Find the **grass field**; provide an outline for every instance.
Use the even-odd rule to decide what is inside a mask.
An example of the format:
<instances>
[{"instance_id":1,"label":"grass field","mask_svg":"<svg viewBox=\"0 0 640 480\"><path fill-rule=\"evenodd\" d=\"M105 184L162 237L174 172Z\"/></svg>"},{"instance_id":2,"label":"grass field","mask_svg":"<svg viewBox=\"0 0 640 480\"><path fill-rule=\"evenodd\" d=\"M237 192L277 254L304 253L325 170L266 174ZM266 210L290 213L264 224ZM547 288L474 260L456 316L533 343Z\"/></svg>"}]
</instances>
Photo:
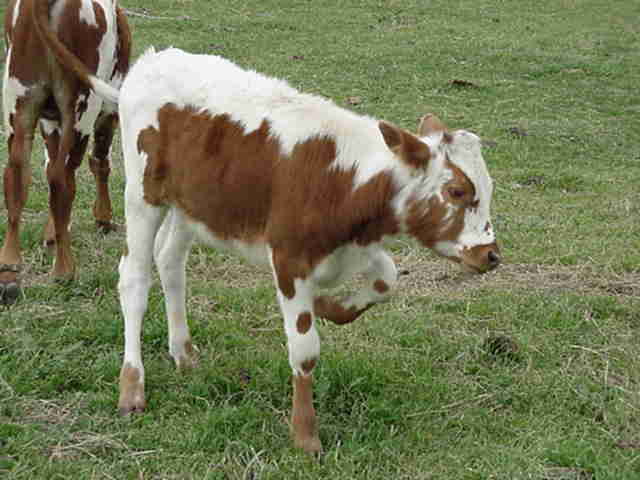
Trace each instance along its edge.
<instances>
[{"instance_id":1,"label":"grass field","mask_svg":"<svg viewBox=\"0 0 640 480\"><path fill-rule=\"evenodd\" d=\"M95 232L91 211L95 185L86 165L81 168L73 220L73 246L80 268L76 283L53 285L47 277L51 262L39 245L47 213L47 185L43 175L41 144L33 156L34 180L23 224L26 297L11 309L0 310L0 477L4 479L447 479L623 480L640 478L640 2L625 0L539 0L420 1L416 0L290 1L124 0L133 32L136 57L150 45L223 55L248 68L288 79L295 87L332 98L340 105L414 129L421 114L435 112L452 127L466 127L486 140L484 155L496 183L492 217L505 260L500 269L481 277L467 277L405 237L387 244L404 274L394 301L371 310L351 326L320 325L323 351L316 373L315 398L325 453L318 462L293 449L287 431L291 392L284 334L270 275L228 255L195 247L188 266L190 324L201 353L200 368L186 375L178 374L168 356L162 297L157 281L152 291L144 334L148 410L129 419L116 416L117 382L123 347L122 323L116 289L118 263L124 237L121 231L104 237ZM116 221L122 224L122 158L116 143L112 184ZM485 342L496 334L510 337L519 347L511 356L497 355ZM0 239L7 229L1 209ZM0 165L5 165L7 153L2 143Z\"/></svg>"}]
</instances>

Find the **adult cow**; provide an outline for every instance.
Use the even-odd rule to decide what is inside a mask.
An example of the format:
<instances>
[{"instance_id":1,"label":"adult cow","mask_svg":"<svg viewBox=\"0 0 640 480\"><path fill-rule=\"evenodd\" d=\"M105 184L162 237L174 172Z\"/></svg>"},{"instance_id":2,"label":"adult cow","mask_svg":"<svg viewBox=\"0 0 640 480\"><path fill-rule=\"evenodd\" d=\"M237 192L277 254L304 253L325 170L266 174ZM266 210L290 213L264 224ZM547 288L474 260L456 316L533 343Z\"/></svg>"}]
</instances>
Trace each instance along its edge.
<instances>
[{"instance_id":1,"label":"adult cow","mask_svg":"<svg viewBox=\"0 0 640 480\"><path fill-rule=\"evenodd\" d=\"M75 194L75 171L81 163L90 135L94 134L93 154L90 159L90 168L95 178L97 195L93 210L97 226L104 231L112 230L112 215L108 187L110 168L109 153L118 118L115 104L102 101L101 96L108 96L120 86L129 66L131 37L125 15L114 0L10 0L5 15L5 38L7 54L3 85L4 122L8 140L9 158L4 173L4 194L8 217L7 229L0 255L0 303L11 303L18 297L22 260L19 237L19 227L31 180L30 157L35 130L38 123L46 145L46 172L50 190L50 214L44 233L45 244L56 252L52 274L55 279L65 279L73 276L75 268L70 245L69 225L71 209Z\"/></svg>"},{"instance_id":2,"label":"adult cow","mask_svg":"<svg viewBox=\"0 0 640 480\"><path fill-rule=\"evenodd\" d=\"M479 137L465 130L450 131L433 116L423 117L416 136L391 124L344 110L326 99L298 92L285 82L242 69L221 57L189 54L174 48L157 53L150 50L139 59L125 80L119 97L126 179L125 200L128 248L120 263L119 293L125 320L125 350L120 379L119 411L124 414L145 409L144 378L140 339L154 256L164 290L169 327L169 351L179 368L194 364L194 349L186 319L185 296L185 261L195 236L215 246L228 246L272 267L288 342L289 360L293 373L292 433L295 445L313 453L321 449L312 397L312 374L321 350L314 319L320 316L339 324L350 323L373 304L387 299L396 283L396 265L381 247L384 238L406 232L439 254L480 273L498 266L500 258L489 217L492 183L481 154ZM319 288L335 285L356 272L364 273L367 287L342 302L317 293Z\"/></svg>"}]
</instances>

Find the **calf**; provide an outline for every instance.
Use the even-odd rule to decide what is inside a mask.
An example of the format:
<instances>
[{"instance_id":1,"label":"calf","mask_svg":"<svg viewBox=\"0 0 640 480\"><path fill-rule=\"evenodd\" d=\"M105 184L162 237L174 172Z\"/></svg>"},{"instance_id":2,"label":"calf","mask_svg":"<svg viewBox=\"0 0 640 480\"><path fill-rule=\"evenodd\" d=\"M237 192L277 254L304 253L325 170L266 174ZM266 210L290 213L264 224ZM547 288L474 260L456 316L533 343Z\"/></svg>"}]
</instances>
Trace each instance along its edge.
<instances>
[{"instance_id":1,"label":"calf","mask_svg":"<svg viewBox=\"0 0 640 480\"><path fill-rule=\"evenodd\" d=\"M75 193L75 171L82 161L90 134L94 134L93 154L90 159L90 168L96 180L97 196L93 210L98 227L105 231L110 231L112 214L108 188L108 177L110 172L109 153L117 119L116 104L103 103L99 95L113 96L128 69L130 52L130 33L124 13L113 0L10 0L5 17L5 37L7 56L3 85L4 118L8 141L9 158L4 174L4 194L8 217L8 227L0 254L0 302L12 303L19 293L19 274L22 263L19 239L19 226L31 179L30 157L35 129L38 123L45 142L46 170L50 191L50 215L44 234L46 245L55 250L56 254L52 273L55 278L63 279L74 275L74 263L70 247L69 225L71 208Z\"/></svg>"},{"instance_id":2,"label":"calf","mask_svg":"<svg viewBox=\"0 0 640 480\"><path fill-rule=\"evenodd\" d=\"M192 366L196 357L186 319L185 298L185 261L196 236L212 245L231 247L271 267L288 342L289 360L293 373L292 433L295 445L311 453L321 449L312 397L312 372L319 358L320 342L314 319L322 317L339 324L350 323L372 305L387 299L396 283L396 265L381 247L384 238L407 232L427 247L477 273L497 267L500 258L489 217L492 183L481 154L479 137L464 130L450 131L433 116L423 117L416 136L391 124L349 112L320 97L300 93L284 82L242 69L220 57L188 54L174 48L157 53L151 50L141 57L125 80L119 97L126 179L127 250L120 262L119 294L125 320L125 351L120 377L119 413L124 414L145 409L144 378L140 339L151 279L152 256L157 266L164 291L169 328L169 351L178 368ZM362 273L367 281L365 289L342 301L318 294L318 289L335 285L355 273Z\"/></svg>"}]
</instances>

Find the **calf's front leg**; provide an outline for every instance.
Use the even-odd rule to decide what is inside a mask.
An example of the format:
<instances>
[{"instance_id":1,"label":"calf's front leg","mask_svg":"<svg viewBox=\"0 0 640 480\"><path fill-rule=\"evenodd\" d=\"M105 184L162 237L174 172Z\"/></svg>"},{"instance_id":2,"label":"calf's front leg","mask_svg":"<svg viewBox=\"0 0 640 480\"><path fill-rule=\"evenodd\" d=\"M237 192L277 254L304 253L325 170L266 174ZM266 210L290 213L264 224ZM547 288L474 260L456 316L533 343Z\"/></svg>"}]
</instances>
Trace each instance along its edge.
<instances>
[{"instance_id":1,"label":"calf's front leg","mask_svg":"<svg viewBox=\"0 0 640 480\"><path fill-rule=\"evenodd\" d=\"M315 326L313 300L313 285L309 279L295 278L285 261L277 261L274 256L273 264L276 278L278 299L283 315L289 355L289 362L292 369L293 398L290 428L295 446L309 453L314 453L322 451L322 446L318 433L316 414L313 404L313 378L312 373L320 354L320 345L319 336Z\"/></svg>"},{"instance_id":2,"label":"calf's front leg","mask_svg":"<svg viewBox=\"0 0 640 480\"><path fill-rule=\"evenodd\" d=\"M370 262L368 268L362 272L365 278L365 286L361 291L343 300L337 300L327 296L319 296L314 299L314 312L316 316L326 319L336 324L341 325L350 323L357 319L360 315L375 304L388 300L397 282L397 270L393 261L386 252L377 249L370 257Z\"/></svg>"}]
</instances>

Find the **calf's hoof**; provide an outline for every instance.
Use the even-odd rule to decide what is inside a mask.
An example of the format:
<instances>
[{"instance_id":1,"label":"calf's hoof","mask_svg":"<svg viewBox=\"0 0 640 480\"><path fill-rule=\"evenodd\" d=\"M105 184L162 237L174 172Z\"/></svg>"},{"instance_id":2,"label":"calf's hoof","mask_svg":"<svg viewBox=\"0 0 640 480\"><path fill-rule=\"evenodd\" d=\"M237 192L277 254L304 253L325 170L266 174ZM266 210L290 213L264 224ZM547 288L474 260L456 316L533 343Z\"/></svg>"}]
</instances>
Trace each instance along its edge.
<instances>
[{"instance_id":1,"label":"calf's hoof","mask_svg":"<svg viewBox=\"0 0 640 480\"><path fill-rule=\"evenodd\" d=\"M177 352L172 352L171 355L173 358L176 365L177 370L182 371L187 371L193 369L198 366L199 360L199 349L189 341L184 344L184 347Z\"/></svg>"},{"instance_id":2,"label":"calf's hoof","mask_svg":"<svg viewBox=\"0 0 640 480\"><path fill-rule=\"evenodd\" d=\"M321 454L323 450L321 440L316 436L315 437L299 438L294 438L294 444L296 448L300 448L306 453L310 454L317 455Z\"/></svg>"},{"instance_id":3,"label":"calf's hoof","mask_svg":"<svg viewBox=\"0 0 640 480\"><path fill-rule=\"evenodd\" d=\"M118 414L123 417L132 414L143 413L146 407L144 400L141 402L124 402L120 401L118 407Z\"/></svg>"},{"instance_id":4,"label":"calf's hoof","mask_svg":"<svg viewBox=\"0 0 640 480\"><path fill-rule=\"evenodd\" d=\"M141 379L141 371L127 363L122 367L120 375L120 392L118 404L118 411L121 416L125 416L132 413L142 413L146 407L144 388L144 383Z\"/></svg>"},{"instance_id":5,"label":"calf's hoof","mask_svg":"<svg viewBox=\"0 0 640 480\"><path fill-rule=\"evenodd\" d=\"M105 234L105 235L111 232L115 232L119 231L119 226L113 222L107 221L96 220L96 227L99 233Z\"/></svg>"}]
</instances>

